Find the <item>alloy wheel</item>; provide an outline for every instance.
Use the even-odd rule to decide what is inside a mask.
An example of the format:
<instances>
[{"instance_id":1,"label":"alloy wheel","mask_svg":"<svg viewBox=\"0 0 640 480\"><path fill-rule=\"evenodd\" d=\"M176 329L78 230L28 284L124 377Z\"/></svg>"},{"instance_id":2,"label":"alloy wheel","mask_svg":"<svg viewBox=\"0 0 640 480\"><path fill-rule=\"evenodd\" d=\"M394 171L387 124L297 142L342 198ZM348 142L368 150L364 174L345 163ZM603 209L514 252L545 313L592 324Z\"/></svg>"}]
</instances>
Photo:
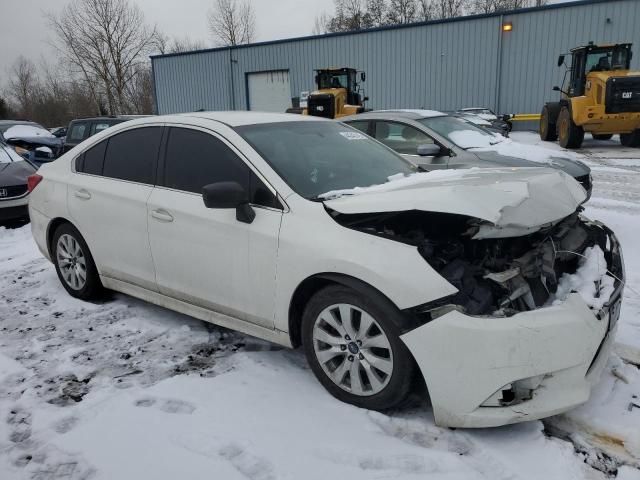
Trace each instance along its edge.
<instances>
[{"instance_id":1,"label":"alloy wheel","mask_svg":"<svg viewBox=\"0 0 640 480\"><path fill-rule=\"evenodd\" d=\"M313 344L315 355L323 370L334 383L344 390L358 396L368 396L377 394L385 388L392 376L394 364L391 345L384 331L373 317L363 310L353 305L341 303L327 307L316 318L313 329Z\"/></svg>"},{"instance_id":2,"label":"alloy wheel","mask_svg":"<svg viewBox=\"0 0 640 480\"><path fill-rule=\"evenodd\" d=\"M87 279L87 264L85 256L79 243L74 237L68 234L64 234L59 237L56 248L56 256L58 265L63 278L69 287L75 290L80 290L85 286Z\"/></svg>"}]
</instances>

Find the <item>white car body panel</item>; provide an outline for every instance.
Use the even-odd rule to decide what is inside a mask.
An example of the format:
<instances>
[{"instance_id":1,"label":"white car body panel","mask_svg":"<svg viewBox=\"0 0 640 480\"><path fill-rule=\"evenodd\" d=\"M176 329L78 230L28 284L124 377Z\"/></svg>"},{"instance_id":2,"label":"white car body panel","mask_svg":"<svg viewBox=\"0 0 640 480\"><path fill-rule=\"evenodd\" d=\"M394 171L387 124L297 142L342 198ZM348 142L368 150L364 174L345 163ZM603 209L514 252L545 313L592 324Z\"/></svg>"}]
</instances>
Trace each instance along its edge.
<instances>
[{"instance_id":1,"label":"white car body panel","mask_svg":"<svg viewBox=\"0 0 640 480\"><path fill-rule=\"evenodd\" d=\"M533 228L554 222L571 214L586 200L586 192L572 177L558 170L536 168L532 169L475 169L448 171L441 176L438 172L421 173L376 187L358 189L324 203L330 208L344 214L416 210L465 215L485 220L497 227L522 227L526 232Z\"/></svg>"},{"instance_id":2,"label":"white car body panel","mask_svg":"<svg viewBox=\"0 0 640 480\"><path fill-rule=\"evenodd\" d=\"M455 427L487 427L546 417L586 402L589 398L592 382L597 378L611 348L612 332L601 349L597 360L587 376L588 369L607 331L609 317L598 320L578 294L572 294L563 304L522 313L509 318L487 318L469 317L457 311L453 311L404 335L402 339L413 353L428 386L437 424ZM547 375L531 400L511 407L480 407L482 403L504 386L514 381L538 376Z\"/></svg>"},{"instance_id":3,"label":"white car body panel","mask_svg":"<svg viewBox=\"0 0 640 480\"><path fill-rule=\"evenodd\" d=\"M556 170L538 169L469 171L450 179L391 183L319 203L298 196L230 126L285 121L326 121L312 117L246 112L219 112L140 119L117 125L94 136L39 171L45 177L29 197L34 239L45 257L51 258L47 241L52 220L69 219L85 237L98 266L104 286L161 306L290 347L293 343L289 333L289 311L296 288L307 278L328 273L350 276L380 291L401 311L454 295L458 290L431 267L414 246L342 226L330 216L332 211L348 214L418 210L459 214L485 220L483 237L524 234L572 214L586 198L584 190L572 178ZM573 294L563 304L514 315L508 318L471 317L454 310L401 335L426 379L438 425L469 427L500 425L553 415L586 401L610 350L612 333L607 334L608 318L598 319L581 298ZM280 199L284 210L255 207L256 217L252 224L237 223L234 209L206 209L199 195L75 173L72 160L85 149L121 131L149 124L190 126L211 131L224 138ZM533 398L514 407L481 407L496 391L508 383L538 375L546 375ZM151 215L158 210L165 210L174 221L164 221ZM78 199L74 192L91 189L91 200ZM89 203L97 205L92 211L84 207Z\"/></svg>"}]
</instances>

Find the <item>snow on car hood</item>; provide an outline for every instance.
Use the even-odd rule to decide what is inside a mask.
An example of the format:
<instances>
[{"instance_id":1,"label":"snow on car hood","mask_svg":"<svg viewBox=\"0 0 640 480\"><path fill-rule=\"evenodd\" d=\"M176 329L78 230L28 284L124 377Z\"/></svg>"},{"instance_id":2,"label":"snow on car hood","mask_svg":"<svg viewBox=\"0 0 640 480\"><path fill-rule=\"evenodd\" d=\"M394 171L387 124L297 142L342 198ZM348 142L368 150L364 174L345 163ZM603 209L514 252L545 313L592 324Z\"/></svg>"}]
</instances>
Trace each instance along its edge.
<instances>
[{"instance_id":1,"label":"snow on car hood","mask_svg":"<svg viewBox=\"0 0 640 480\"><path fill-rule=\"evenodd\" d=\"M402 178L392 177L388 183L369 187L329 192L321 196L328 208L344 214L377 213L415 210L433 212L459 214L484 220L497 228L481 230L475 238L484 238L510 235L515 236L525 234L562 219L573 213L588 198L585 190L569 175L559 170L543 168L500 169L474 168L417 173Z\"/></svg>"},{"instance_id":2,"label":"snow on car hood","mask_svg":"<svg viewBox=\"0 0 640 480\"><path fill-rule=\"evenodd\" d=\"M580 157L571 152L565 151L559 151L534 145L523 144L504 137L500 135L491 136L478 132L470 131L457 131L449 133L451 140L459 146L471 152L495 152L502 156L519 158L538 163L549 165L553 165L554 159L570 160L578 163Z\"/></svg>"},{"instance_id":3,"label":"snow on car hood","mask_svg":"<svg viewBox=\"0 0 640 480\"><path fill-rule=\"evenodd\" d=\"M48 131L42 128L30 125L14 125L6 130L3 135L6 140L28 138L41 138L54 139L57 138Z\"/></svg>"}]
</instances>

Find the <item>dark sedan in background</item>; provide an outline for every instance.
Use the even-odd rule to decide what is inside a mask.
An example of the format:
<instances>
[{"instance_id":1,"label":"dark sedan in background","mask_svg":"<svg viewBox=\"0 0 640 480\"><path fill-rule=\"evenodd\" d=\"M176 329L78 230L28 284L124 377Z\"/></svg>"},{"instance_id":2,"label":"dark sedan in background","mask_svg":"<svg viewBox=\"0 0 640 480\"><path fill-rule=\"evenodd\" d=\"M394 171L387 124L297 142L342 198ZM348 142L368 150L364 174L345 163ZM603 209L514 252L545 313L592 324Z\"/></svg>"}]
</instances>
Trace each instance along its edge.
<instances>
[{"instance_id":1,"label":"dark sedan in background","mask_svg":"<svg viewBox=\"0 0 640 480\"><path fill-rule=\"evenodd\" d=\"M0 141L0 224L10 221L23 220L28 219L28 177L37 171L36 166L15 152L14 149L2 141Z\"/></svg>"}]
</instances>

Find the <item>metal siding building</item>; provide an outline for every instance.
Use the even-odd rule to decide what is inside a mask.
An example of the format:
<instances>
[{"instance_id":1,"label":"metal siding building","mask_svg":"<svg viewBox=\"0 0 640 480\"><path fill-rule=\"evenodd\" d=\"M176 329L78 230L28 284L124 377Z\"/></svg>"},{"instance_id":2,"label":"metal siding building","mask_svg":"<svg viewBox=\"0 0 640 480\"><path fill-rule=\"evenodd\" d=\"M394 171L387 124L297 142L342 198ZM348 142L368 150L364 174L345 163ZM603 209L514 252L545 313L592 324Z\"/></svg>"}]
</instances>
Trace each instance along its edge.
<instances>
[{"instance_id":1,"label":"metal siding building","mask_svg":"<svg viewBox=\"0 0 640 480\"><path fill-rule=\"evenodd\" d=\"M333 34L152 57L157 113L162 114L200 110L250 110L249 83L250 74L260 72L287 72L292 98L314 87L314 69L329 66L348 66L366 71L365 94L369 97L368 108L427 108L447 110L473 106L489 106L501 112L538 113L544 101L556 98L551 86L561 84L565 69L556 67L557 56L573 47L593 41L597 43L632 42L640 49L640 0L584 0L577 2L526 9L499 14L483 15L349 33ZM502 32L503 22L512 22L513 32ZM632 61L632 68L640 67L640 52Z\"/></svg>"}]
</instances>

